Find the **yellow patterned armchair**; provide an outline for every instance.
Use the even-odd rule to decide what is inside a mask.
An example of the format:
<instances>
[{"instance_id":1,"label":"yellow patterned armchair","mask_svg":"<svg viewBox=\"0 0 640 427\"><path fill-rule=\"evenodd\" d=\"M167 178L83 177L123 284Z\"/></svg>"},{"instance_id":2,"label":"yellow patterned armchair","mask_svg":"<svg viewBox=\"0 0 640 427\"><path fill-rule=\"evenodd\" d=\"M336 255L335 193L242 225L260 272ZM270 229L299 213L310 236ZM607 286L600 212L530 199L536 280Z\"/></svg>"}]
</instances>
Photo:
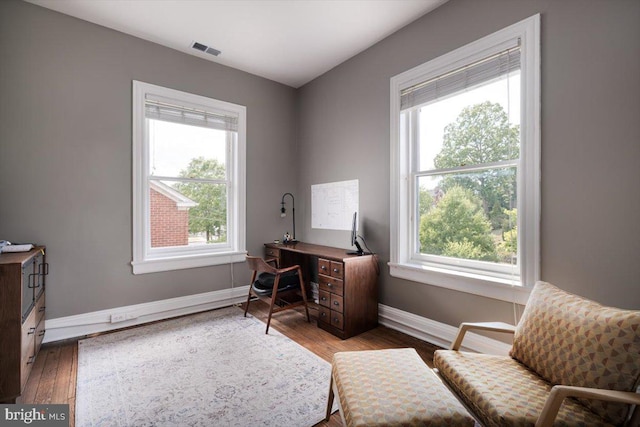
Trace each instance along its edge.
<instances>
[{"instance_id":1,"label":"yellow patterned armchair","mask_svg":"<svg viewBox=\"0 0 640 427\"><path fill-rule=\"evenodd\" d=\"M637 392L640 382L640 311L624 310L608 307L561 290L546 282L538 282L532 292L521 319L516 327L501 323L466 323L461 325L457 337L450 350L440 350L435 352L434 365L442 378L485 426L637 426L640 422L640 409L632 410L640 404L640 396ZM458 351L466 331L474 329L514 333L513 345L509 356L498 356Z\"/></svg>"}]
</instances>

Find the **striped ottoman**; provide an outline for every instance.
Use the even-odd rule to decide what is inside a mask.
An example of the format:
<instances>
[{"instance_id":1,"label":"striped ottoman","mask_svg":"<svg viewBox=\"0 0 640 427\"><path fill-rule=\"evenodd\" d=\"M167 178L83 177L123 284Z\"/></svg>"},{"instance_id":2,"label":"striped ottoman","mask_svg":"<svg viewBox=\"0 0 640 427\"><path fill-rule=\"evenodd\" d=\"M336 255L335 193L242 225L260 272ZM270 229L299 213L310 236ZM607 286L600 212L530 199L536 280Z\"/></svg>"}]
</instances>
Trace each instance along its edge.
<instances>
[{"instance_id":1,"label":"striped ottoman","mask_svg":"<svg viewBox=\"0 0 640 427\"><path fill-rule=\"evenodd\" d=\"M474 426L474 420L429 367L423 361L413 348L383 350L339 352L334 355L332 365L332 373L326 419L328 420L333 406L334 394L338 395L340 412L344 423L347 427L366 426Z\"/></svg>"}]
</instances>

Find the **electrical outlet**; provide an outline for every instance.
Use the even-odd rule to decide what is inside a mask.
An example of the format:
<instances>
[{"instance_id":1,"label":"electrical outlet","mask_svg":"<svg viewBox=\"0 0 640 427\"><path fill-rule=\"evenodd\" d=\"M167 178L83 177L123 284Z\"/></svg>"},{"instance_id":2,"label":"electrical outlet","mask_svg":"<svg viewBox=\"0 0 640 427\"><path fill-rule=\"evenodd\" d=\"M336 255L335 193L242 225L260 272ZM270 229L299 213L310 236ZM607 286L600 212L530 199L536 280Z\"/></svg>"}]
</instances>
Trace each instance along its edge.
<instances>
[{"instance_id":1,"label":"electrical outlet","mask_svg":"<svg viewBox=\"0 0 640 427\"><path fill-rule=\"evenodd\" d=\"M123 321L127 320L126 317L127 316L123 313L121 314L112 314L111 317L111 323L123 322Z\"/></svg>"}]
</instances>

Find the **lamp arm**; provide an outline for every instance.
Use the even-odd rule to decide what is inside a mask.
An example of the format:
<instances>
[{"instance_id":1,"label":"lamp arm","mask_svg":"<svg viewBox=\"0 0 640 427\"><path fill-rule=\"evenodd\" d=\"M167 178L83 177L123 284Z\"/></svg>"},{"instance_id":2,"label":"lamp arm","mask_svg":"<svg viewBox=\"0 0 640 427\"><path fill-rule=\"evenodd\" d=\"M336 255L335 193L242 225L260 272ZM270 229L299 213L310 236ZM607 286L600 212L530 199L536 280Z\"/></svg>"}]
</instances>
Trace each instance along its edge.
<instances>
[{"instance_id":1,"label":"lamp arm","mask_svg":"<svg viewBox=\"0 0 640 427\"><path fill-rule=\"evenodd\" d=\"M287 195L291 197L292 201L292 205L293 225L293 237L294 241L296 239L295 226L295 199L292 193L286 192L288 193L283 194L281 202L282 207L280 211L284 213L285 207L284 209L285 202L284 200Z\"/></svg>"}]
</instances>

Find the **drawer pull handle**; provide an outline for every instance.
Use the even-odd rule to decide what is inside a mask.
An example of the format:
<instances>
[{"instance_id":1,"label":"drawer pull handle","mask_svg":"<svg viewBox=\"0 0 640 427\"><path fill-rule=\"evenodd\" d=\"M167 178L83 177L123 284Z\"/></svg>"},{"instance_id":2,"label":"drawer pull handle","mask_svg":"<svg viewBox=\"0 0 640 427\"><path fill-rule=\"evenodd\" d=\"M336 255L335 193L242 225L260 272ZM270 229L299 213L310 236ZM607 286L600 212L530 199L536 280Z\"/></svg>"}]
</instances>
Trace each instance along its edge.
<instances>
[{"instance_id":1,"label":"drawer pull handle","mask_svg":"<svg viewBox=\"0 0 640 427\"><path fill-rule=\"evenodd\" d=\"M326 301L328 299L325 297L321 297L322 302L323 301Z\"/></svg>"},{"instance_id":2,"label":"drawer pull handle","mask_svg":"<svg viewBox=\"0 0 640 427\"><path fill-rule=\"evenodd\" d=\"M32 356L30 356L27 362L27 365L32 364L35 360L36 356L34 355Z\"/></svg>"},{"instance_id":3,"label":"drawer pull handle","mask_svg":"<svg viewBox=\"0 0 640 427\"><path fill-rule=\"evenodd\" d=\"M332 286L332 284L331 283L327 283L327 287L331 288Z\"/></svg>"},{"instance_id":4,"label":"drawer pull handle","mask_svg":"<svg viewBox=\"0 0 640 427\"><path fill-rule=\"evenodd\" d=\"M337 318L335 318L333 319L335 323L339 323L339 319Z\"/></svg>"},{"instance_id":5,"label":"drawer pull handle","mask_svg":"<svg viewBox=\"0 0 640 427\"><path fill-rule=\"evenodd\" d=\"M28 334L26 335L31 335L35 333L36 329L35 327L31 327L29 330Z\"/></svg>"},{"instance_id":6,"label":"drawer pull handle","mask_svg":"<svg viewBox=\"0 0 640 427\"><path fill-rule=\"evenodd\" d=\"M35 281L36 274L29 274L28 276L28 280L27 287L30 289L34 289L36 286L37 288Z\"/></svg>"},{"instance_id":7,"label":"drawer pull handle","mask_svg":"<svg viewBox=\"0 0 640 427\"><path fill-rule=\"evenodd\" d=\"M321 270L326 270L326 266L321 266L321 268L320 266Z\"/></svg>"},{"instance_id":8,"label":"drawer pull handle","mask_svg":"<svg viewBox=\"0 0 640 427\"><path fill-rule=\"evenodd\" d=\"M334 301L334 305L338 306L341 304L337 301Z\"/></svg>"},{"instance_id":9,"label":"drawer pull handle","mask_svg":"<svg viewBox=\"0 0 640 427\"><path fill-rule=\"evenodd\" d=\"M46 331L46 330L43 329L39 334L40 337L44 336Z\"/></svg>"},{"instance_id":10,"label":"drawer pull handle","mask_svg":"<svg viewBox=\"0 0 640 427\"><path fill-rule=\"evenodd\" d=\"M37 311L40 312L44 312L46 307L47 306L43 306Z\"/></svg>"},{"instance_id":11,"label":"drawer pull handle","mask_svg":"<svg viewBox=\"0 0 640 427\"><path fill-rule=\"evenodd\" d=\"M322 312L321 315L322 317L326 317L326 313Z\"/></svg>"},{"instance_id":12,"label":"drawer pull handle","mask_svg":"<svg viewBox=\"0 0 640 427\"><path fill-rule=\"evenodd\" d=\"M337 273L337 272L341 271L339 269L335 268L332 270Z\"/></svg>"}]
</instances>

